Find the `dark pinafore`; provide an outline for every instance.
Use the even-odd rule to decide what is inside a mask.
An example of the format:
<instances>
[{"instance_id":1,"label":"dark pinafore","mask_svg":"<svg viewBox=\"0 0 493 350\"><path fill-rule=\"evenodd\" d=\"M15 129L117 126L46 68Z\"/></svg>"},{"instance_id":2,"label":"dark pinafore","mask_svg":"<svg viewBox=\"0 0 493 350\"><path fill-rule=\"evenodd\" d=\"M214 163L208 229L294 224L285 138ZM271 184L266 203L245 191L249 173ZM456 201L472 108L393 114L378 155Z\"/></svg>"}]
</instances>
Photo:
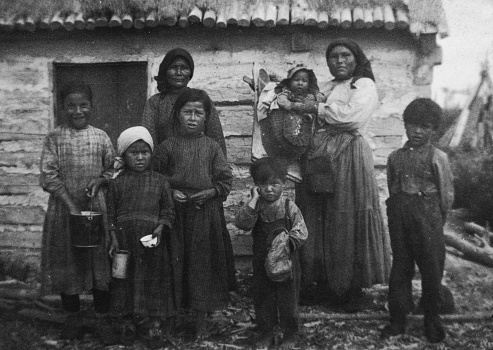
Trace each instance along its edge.
<instances>
[{"instance_id":1,"label":"dark pinafore","mask_svg":"<svg viewBox=\"0 0 493 350\"><path fill-rule=\"evenodd\" d=\"M288 215L289 211L289 199L286 199L284 218L271 222L263 222L260 217L252 231L253 243L253 268L254 274L253 295L257 324L261 332L269 332L273 330L276 325L280 325L285 334L294 334L298 332L298 316L299 312L298 307L300 279L301 274L298 256L297 252L292 253L291 257L293 264L293 279L283 282L274 282L269 279L266 273L264 265L267 254L274 238L283 229L290 231L292 225Z\"/></svg>"}]
</instances>

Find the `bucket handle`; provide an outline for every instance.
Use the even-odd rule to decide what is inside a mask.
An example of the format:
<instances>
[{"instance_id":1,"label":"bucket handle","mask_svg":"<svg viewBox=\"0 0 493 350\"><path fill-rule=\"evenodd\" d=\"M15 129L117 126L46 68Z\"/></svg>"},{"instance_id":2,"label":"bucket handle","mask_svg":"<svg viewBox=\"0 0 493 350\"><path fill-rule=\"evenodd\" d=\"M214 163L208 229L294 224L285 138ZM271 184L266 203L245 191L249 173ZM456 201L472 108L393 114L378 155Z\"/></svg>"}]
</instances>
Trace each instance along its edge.
<instances>
[{"instance_id":1,"label":"bucket handle","mask_svg":"<svg viewBox=\"0 0 493 350\"><path fill-rule=\"evenodd\" d=\"M95 198L91 197L90 206L90 210L88 220L91 221L93 220L92 214L93 212L93 203L94 199Z\"/></svg>"}]
</instances>

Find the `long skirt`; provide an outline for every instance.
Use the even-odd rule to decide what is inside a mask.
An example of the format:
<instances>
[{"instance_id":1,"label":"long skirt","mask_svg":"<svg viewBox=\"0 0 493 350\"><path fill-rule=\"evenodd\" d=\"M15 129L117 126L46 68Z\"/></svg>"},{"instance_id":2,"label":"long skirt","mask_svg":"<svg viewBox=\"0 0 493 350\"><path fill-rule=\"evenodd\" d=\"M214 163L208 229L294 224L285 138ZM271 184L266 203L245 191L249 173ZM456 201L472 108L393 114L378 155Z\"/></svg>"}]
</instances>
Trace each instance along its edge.
<instances>
[{"instance_id":1,"label":"long skirt","mask_svg":"<svg viewBox=\"0 0 493 350\"><path fill-rule=\"evenodd\" d=\"M364 288L380 283L387 283L390 273L391 259L390 241L388 235L384 229L376 183L371 149L365 139L360 136L353 139L333 162L335 190L330 194L314 194L310 192L306 183L296 185L296 202L303 214L309 232L308 239L300 252L300 260L302 272L302 290L315 283L327 287L329 291L341 295L354 288ZM342 135L335 135L336 138L342 139Z\"/></svg>"},{"instance_id":2,"label":"long skirt","mask_svg":"<svg viewBox=\"0 0 493 350\"><path fill-rule=\"evenodd\" d=\"M112 314L120 316L135 314L147 316L157 316L164 317L173 315L176 309L174 294L171 258L172 232L163 229L162 241L157 247L147 248L141 244L140 238L146 235L151 234L156 226L155 222L142 220L132 220L128 221L118 222L117 234L120 250L128 250L130 254L126 279L112 279L111 298L111 310Z\"/></svg>"},{"instance_id":3,"label":"long skirt","mask_svg":"<svg viewBox=\"0 0 493 350\"><path fill-rule=\"evenodd\" d=\"M109 243L107 229L106 205L103 191L99 191L97 198L94 202L93 210L103 212L103 220L106 233L102 239L101 245L94 248L77 248L72 245L69 223L69 212L62 201L52 194L49 199L43 230L41 268L42 294L62 293L73 295L94 289L107 291L109 287L110 273L110 263L107 251ZM78 196L74 196L73 199L78 207L85 211L90 209L90 200L82 191Z\"/></svg>"},{"instance_id":4,"label":"long skirt","mask_svg":"<svg viewBox=\"0 0 493 350\"><path fill-rule=\"evenodd\" d=\"M173 268L177 277L175 283L181 291L177 291L182 307L205 311L226 307L229 299L229 291L233 287L230 273L231 259L228 248L229 236L226 240L222 218L222 203L217 198L208 201L198 209L193 203L176 204L176 214L174 228L177 234L182 240L181 244L182 256Z\"/></svg>"}]
</instances>

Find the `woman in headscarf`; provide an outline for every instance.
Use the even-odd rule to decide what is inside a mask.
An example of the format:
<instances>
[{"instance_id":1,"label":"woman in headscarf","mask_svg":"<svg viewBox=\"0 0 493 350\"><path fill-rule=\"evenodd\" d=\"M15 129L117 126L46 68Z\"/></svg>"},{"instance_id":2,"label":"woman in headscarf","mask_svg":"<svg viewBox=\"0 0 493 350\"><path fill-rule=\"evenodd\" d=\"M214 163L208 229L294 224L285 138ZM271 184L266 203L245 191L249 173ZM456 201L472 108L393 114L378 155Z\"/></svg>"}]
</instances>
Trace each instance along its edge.
<instances>
[{"instance_id":1,"label":"woman in headscarf","mask_svg":"<svg viewBox=\"0 0 493 350\"><path fill-rule=\"evenodd\" d=\"M159 92L148 99L143 114L142 125L148 129L156 145L160 145L165 140L173 136L178 135L179 131L176 123L173 123L173 117L172 113L177 98L185 89L189 89L188 84L193 76L195 64L191 55L187 50L180 48L175 48L168 52L163 59L159 67L158 75L154 77L157 82L157 88ZM223 132L218 113L214 105L211 100L211 116L206 120L204 134L211 138L219 144L226 158L227 156L226 145ZM226 221L222 211L221 218L223 224L224 242L226 248L228 266L227 267L230 290L236 290L234 259L232 245L226 225Z\"/></svg>"},{"instance_id":2,"label":"woman in headscarf","mask_svg":"<svg viewBox=\"0 0 493 350\"><path fill-rule=\"evenodd\" d=\"M378 283L387 283L390 270L390 245L388 235L384 230L371 149L366 139L368 123L379 102L370 62L357 44L349 39L339 39L331 43L326 50L326 58L329 69L334 78L322 92L328 97L324 103L305 99L299 99L294 108L301 112L317 114L316 130L309 150L305 156L303 182L296 189L296 201L304 216L310 237L301 252L302 276L302 290L306 298L310 291L316 290L318 296L343 306L347 312L356 312L362 305L362 289Z\"/></svg>"}]
</instances>

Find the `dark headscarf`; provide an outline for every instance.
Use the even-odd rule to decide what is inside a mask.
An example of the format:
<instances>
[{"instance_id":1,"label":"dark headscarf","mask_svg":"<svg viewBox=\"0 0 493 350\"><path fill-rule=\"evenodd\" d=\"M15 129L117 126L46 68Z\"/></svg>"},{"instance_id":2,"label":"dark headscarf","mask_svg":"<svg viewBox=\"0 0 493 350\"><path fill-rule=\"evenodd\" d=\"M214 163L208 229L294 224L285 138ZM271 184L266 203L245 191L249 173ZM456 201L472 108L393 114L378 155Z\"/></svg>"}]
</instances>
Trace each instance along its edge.
<instances>
[{"instance_id":1,"label":"dark headscarf","mask_svg":"<svg viewBox=\"0 0 493 350\"><path fill-rule=\"evenodd\" d=\"M340 38L330 43L326 51L326 59L328 65L329 59L329 55L334 47L341 45L349 49L353 54L355 58L356 62L356 67L353 76L352 83L363 77L368 78L375 81L370 62L362 50L357 43L352 40L345 38Z\"/></svg>"},{"instance_id":2,"label":"dark headscarf","mask_svg":"<svg viewBox=\"0 0 493 350\"><path fill-rule=\"evenodd\" d=\"M159 92L164 92L170 89L166 80L166 73L169 67L177 57L181 57L187 61L189 65L191 70L191 74L190 78L194 77L193 76L194 70L194 63L193 59L191 55L187 50L180 48L175 48L168 52L163 59L159 67L158 75L153 78L157 81L157 88Z\"/></svg>"}]
</instances>

